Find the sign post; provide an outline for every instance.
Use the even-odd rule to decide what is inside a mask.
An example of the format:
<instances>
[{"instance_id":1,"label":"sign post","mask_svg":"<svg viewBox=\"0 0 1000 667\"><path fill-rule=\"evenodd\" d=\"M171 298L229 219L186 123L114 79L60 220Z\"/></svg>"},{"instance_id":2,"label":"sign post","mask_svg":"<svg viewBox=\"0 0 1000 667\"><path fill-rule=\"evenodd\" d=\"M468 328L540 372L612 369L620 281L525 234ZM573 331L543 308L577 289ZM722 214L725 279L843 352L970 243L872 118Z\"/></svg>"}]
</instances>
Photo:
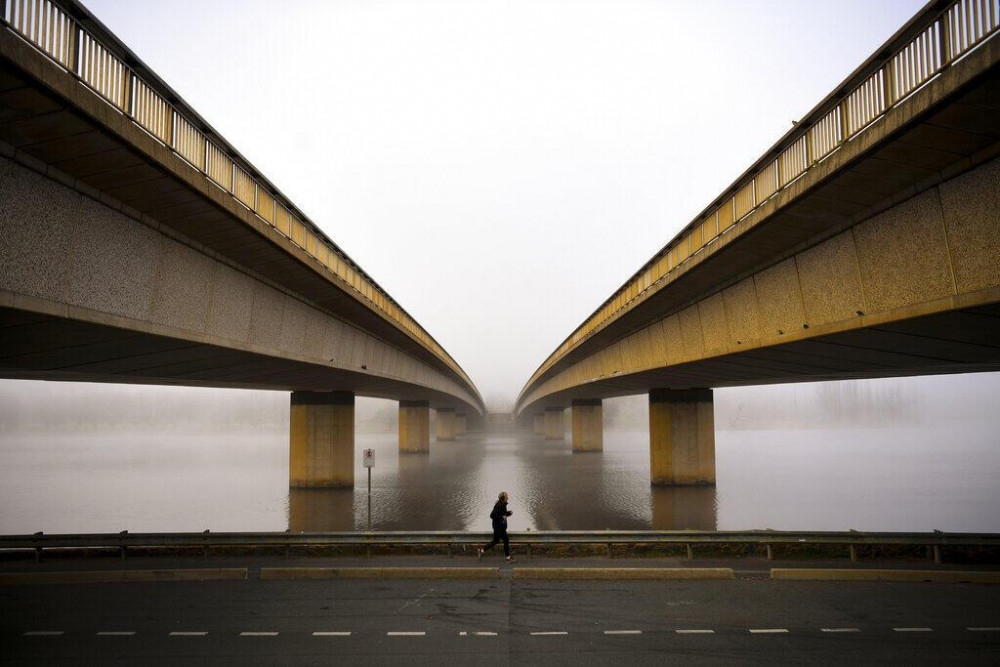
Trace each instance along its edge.
<instances>
[{"instance_id":1,"label":"sign post","mask_svg":"<svg viewBox=\"0 0 1000 667\"><path fill-rule=\"evenodd\" d=\"M367 529L371 531L371 472L374 465L374 449L363 449L363 466L367 469L368 477L368 508Z\"/></svg>"}]
</instances>

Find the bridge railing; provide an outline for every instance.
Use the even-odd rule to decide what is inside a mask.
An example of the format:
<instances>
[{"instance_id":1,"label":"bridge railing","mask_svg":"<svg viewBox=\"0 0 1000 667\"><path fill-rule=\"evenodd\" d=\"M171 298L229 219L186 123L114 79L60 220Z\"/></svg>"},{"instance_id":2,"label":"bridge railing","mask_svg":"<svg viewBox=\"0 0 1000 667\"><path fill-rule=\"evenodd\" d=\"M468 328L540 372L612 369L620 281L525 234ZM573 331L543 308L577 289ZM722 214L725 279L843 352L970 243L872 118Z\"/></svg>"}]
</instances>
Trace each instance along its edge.
<instances>
[{"instance_id":1,"label":"bridge railing","mask_svg":"<svg viewBox=\"0 0 1000 667\"><path fill-rule=\"evenodd\" d=\"M492 533L435 531L429 532L407 532L385 531L308 533L277 532L253 533L224 532L180 533L131 533L124 531L117 534L44 534L0 536L0 551L33 551L37 560L41 560L45 549L116 550L124 560L129 549L201 549L205 557L213 549L256 547L283 548L289 554L293 548L304 549L319 547L397 547L432 546L449 548L481 546L490 539ZM604 546L610 556L614 546L666 546L685 547L690 559L696 546L756 546L765 548L769 559L775 546L846 546L852 558L856 556L856 548L881 546L926 547L933 550L934 560L940 562L940 549L944 547L969 547L994 549L1000 546L1000 534L991 534L930 532L925 533L875 532L793 532L764 530L746 531L646 531L598 530L590 531L510 532L511 545L525 547L530 555L531 546Z\"/></svg>"},{"instance_id":2,"label":"bridge railing","mask_svg":"<svg viewBox=\"0 0 1000 667\"><path fill-rule=\"evenodd\" d=\"M161 92L168 87L152 77L143 78L125 61L134 59L128 49L106 37L104 42L85 28L72 15L84 10L68 0L0 0L0 14L7 26L52 59L159 142L168 148L239 203L307 253L324 271L338 278L370 306L407 332L441 359L472 388L471 380L450 356L422 327L335 244L327 238L275 188L181 101L171 102L172 94Z\"/></svg>"},{"instance_id":3,"label":"bridge railing","mask_svg":"<svg viewBox=\"0 0 1000 667\"><path fill-rule=\"evenodd\" d=\"M830 156L846 143L864 133L888 111L911 95L946 68L994 35L1000 25L1000 0L957 0L940 9L927 8L891 39L886 53L871 59L784 137L762 158L612 295L551 354L525 385L526 390L573 347L674 279L678 270L699 254L707 252L723 237L736 231L736 224Z\"/></svg>"}]
</instances>

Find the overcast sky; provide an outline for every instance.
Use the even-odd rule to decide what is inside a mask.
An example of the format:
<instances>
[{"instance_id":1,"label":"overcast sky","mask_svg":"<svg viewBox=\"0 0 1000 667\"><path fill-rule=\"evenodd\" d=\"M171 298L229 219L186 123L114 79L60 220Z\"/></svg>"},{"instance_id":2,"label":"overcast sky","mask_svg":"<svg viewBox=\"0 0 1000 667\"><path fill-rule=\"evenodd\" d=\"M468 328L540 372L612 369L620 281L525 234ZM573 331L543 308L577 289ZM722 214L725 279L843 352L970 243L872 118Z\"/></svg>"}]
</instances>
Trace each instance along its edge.
<instances>
[{"instance_id":1,"label":"overcast sky","mask_svg":"<svg viewBox=\"0 0 1000 667\"><path fill-rule=\"evenodd\" d=\"M640 266L922 6L919 0L688 1L328 1L84 0L94 13L415 317L462 365L494 408L514 398L528 377L557 345Z\"/></svg>"}]
</instances>

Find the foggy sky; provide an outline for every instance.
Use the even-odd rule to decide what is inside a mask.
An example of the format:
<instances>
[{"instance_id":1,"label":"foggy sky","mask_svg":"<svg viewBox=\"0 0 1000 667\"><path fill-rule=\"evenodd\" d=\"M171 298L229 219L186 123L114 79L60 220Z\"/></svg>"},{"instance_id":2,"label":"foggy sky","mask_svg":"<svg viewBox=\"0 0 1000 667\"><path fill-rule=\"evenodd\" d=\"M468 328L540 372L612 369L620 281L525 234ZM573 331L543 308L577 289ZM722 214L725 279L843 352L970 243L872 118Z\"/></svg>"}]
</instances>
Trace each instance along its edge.
<instances>
[{"instance_id":1,"label":"foggy sky","mask_svg":"<svg viewBox=\"0 0 1000 667\"><path fill-rule=\"evenodd\" d=\"M546 356L644 262L921 7L921 0L666 2L616 0L432 1L374 0L291 2L180 0L156 3L127 0L85 0L91 10L417 319L461 364L494 408L508 404Z\"/></svg>"}]
</instances>

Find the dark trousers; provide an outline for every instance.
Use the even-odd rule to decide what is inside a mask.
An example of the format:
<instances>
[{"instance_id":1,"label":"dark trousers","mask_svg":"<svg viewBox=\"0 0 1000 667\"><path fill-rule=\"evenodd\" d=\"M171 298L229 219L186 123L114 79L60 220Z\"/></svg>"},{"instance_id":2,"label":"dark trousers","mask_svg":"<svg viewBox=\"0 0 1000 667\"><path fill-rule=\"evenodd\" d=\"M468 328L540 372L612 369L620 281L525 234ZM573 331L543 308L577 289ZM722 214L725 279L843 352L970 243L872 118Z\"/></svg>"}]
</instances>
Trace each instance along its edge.
<instances>
[{"instance_id":1,"label":"dark trousers","mask_svg":"<svg viewBox=\"0 0 1000 667\"><path fill-rule=\"evenodd\" d=\"M510 556L509 538L507 532L506 526L493 527L493 538L491 542L484 547L484 551L492 549L495 546L502 541L504 548L505 556Z\"/></svg>"}]
</instances>

